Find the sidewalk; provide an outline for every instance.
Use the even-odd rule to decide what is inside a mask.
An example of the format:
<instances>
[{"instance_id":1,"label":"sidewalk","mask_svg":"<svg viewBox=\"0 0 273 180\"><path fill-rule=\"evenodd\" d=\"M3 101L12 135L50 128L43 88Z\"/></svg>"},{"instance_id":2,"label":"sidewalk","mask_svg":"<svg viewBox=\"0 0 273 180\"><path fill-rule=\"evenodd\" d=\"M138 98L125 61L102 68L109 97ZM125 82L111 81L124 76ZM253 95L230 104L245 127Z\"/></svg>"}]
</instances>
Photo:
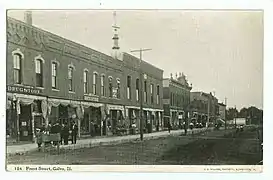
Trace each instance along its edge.
<instances>
[{"instance_id":1,"label":"sidewalk","mask_svg":"<svg viewBox=\"0 0 273 180\"><path fill-rule=\"evenodd\" d=\"M102 137L85 139L81 139L77 140L77 144L62 145L61 144L60 149L77 149L93 147L103 145L111 145L123 143L137 140L141 139L139 134L136 135L119 136L113 137ZM32 144L15 145L7 146L6 154L9 156L11 155L28 153L31 152L36 151L38 150L37 145L36 143L30 143ZM170 134L168 131L153 132L155 133L145 134L143 135L143 139L146 140L158 138L162 137L166 137L170 135L177 136L184 134L184 130L172 130ZM194 133L203 132L207 130L207 128L203 128L201 129L197 129L189 130L188 128L188 135ZM211 130L211 128L208 129Z\"/></svg>"}]
</instances>

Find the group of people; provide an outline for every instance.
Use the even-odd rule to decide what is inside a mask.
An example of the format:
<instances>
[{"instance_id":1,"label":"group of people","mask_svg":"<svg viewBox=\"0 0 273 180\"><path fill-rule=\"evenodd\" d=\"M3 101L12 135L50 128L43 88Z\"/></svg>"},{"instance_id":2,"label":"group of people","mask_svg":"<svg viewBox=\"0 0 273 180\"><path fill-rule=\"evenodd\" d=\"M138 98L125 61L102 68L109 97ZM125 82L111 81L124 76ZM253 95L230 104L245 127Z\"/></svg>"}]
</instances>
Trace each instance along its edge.
<instances>
[{"instance_id":1,"label":"group of people","mask_svg":"<svg viewBox=\"0 0 273 180\"><path fill-rule=\"evenodd\" d=\"M68 145L69 138L71 135L72 144L76 144L78 131L78 127L74 120L71 125L70 127L68 124L68 123L61 124L57 121L56 123L52 125L50 121L48 125L48 126L43 125L42 129L41 127L39 133L56 134L60 133L60 138L61 138L59 143L61 144ZM57 145L58 143L58 141L53 141L53 145ZM46 142L49 143L51 144L51 142ZM39 146L39 143L38 144Z\"/></svg>"}]
</instances>

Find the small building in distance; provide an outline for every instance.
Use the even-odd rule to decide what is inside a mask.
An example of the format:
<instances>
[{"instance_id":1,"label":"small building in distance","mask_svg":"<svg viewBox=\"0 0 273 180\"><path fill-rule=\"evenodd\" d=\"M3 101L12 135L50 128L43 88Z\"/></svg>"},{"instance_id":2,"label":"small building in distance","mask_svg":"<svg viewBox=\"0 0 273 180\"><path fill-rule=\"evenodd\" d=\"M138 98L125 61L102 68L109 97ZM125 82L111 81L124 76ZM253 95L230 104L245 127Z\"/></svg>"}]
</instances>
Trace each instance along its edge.
<instances>
[{"instance_id":1,"label":"small building in distance","mask_svg":"<svg viewBox=\"0 0 273 180\"><path fill-rule=\"evenodd\" d=\"M212 93L198 92L191 92L191 102L190 106L191 112L191 120L194 124L199 123L200 123L204 126L206 126L206 123L208 122L208 118L209 116L209 121L210 123L214 123L216 120L218 116L219 112L218 100Z\"/></svg>"},{"instance_id":2,"label":"small building in distance","mask_svg":"<svg viewBox=\"0 0 273 180\"><path fill-rule=\"evenodd\" d=\"M172 123L171 124L174 128L176 127L178 128L183 122L185 120L188 113L188 109L190 102L190 92L192 88L192 87L188 82L185 75L183 73L179 73L179 75L174 78L172 77L172 73L170 78L167 78L163 79L163 98L164 120L164 127L167 127L168 123Z\"/></svg>"}]
</instances>

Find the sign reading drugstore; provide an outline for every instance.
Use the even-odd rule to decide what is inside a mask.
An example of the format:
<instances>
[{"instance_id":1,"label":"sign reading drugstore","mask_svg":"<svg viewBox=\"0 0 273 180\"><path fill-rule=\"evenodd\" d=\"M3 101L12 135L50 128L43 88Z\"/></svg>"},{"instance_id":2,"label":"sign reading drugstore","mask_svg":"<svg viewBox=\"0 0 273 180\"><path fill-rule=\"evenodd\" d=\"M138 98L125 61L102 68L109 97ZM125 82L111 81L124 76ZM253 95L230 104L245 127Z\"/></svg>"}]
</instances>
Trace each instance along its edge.
<instances>
[{"instance_id":1,"label":"sign reading drugstore","mask_svg":"<svg viewBox=\"0 0 273 180\"><path fill-rule=\"evenodd\" d=\"M41 90L33 87L24 87L11 85L7 85L7 92L23 93L26 94L40 94L41 92Z\"/></svg>"}]
</instances>

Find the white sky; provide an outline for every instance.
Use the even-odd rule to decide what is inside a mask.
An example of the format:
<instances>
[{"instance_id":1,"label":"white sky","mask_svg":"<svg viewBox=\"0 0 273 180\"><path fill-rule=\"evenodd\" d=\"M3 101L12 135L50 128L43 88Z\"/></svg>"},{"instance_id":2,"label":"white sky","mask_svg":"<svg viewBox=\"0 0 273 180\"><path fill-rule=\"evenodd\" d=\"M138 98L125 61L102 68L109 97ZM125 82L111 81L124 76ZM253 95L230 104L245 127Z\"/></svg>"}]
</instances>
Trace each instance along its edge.
<instances>
[{"instance_id":1,"label":"white sky","mask_svg":"<svg viewBox=\"0 0 273 180\"><path fill-rule=\"evenodd\" d=\"M197 10L191 11L179 10L164 10L157 11L147 10L121 11L117 10L117 22L120 27L120 46L122 51L127 52L134 49L143 48L152 48L152 51L145 52L143 56L144 60L164 70L164 77L169 77L171 73L182 72L187 76L189 81L193 84L193 91L200 90L207 92L211 92L215 91L216 95L220 102L227 96L228 106L237 106L237 108L253 105L262 109L263 99L263 13L258 11L211 11ZM113 31L111 26L113 25L113 11L92 11L82 10L80 11L33 11L33 24L38 27L110 55L111 53ZM23 21L23 11L10 11L7 15Z\"/></svg>"}]
</instances>

